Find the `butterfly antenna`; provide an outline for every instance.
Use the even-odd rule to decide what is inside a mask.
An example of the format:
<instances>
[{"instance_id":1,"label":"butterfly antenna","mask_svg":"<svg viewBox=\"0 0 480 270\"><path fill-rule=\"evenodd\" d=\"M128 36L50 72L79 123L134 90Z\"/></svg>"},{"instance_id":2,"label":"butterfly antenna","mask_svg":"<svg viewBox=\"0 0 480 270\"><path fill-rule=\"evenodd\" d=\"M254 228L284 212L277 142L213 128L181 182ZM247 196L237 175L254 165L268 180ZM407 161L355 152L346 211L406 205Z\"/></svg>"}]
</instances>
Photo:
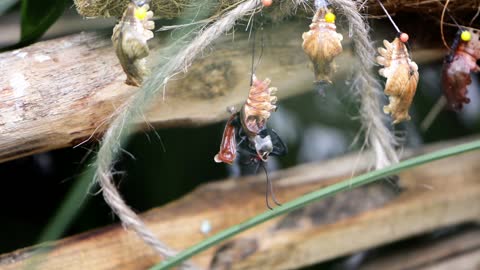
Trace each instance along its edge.
<instances>
[{"instance_id":1,"label":"butterfly antenna","mask_svg":"<svg viewBox=\"0 0 480 270\"><path fill-rule=\"evenodd\" d=\"M265 194L265 198L266 206L271 210L273 210L269 203L269 195L270 191L269 184L268 176L267 174L266 190ZM263 162L259 162L257 166L255 172L255 174L257 174L260 167L261 166L264 170L266 174L266 170L264 166L263 167Z\"/></svg>"},{"instance_id":2,"label":"butterfly antenna","mask_svg":"<svg viewBox=\"0 0 480 270\"><path fill-rule=\"evenodd\" d=\"M266 190L265 196L265 200L267 207L271 210L272 210L274 209L270 206L269 201L269 190L268 183L267 181Z\"/></svg>"},{"instance_id":3,"label":"butterfly antenna","mask_svg":"<svg viewBox=\"0 0 480 270\"><path fill-rule=\"evenodd\" d=\"M276 205L281 206L275 195L273 187L273 184L268 175L268 172L263 162L262 161L261 166L265 172L267 185L266 190L267 188L266 197L267 207L271 208L268 203L268 194L272 194L271 195L272 200Z\"/></svg>"}]
</instances>

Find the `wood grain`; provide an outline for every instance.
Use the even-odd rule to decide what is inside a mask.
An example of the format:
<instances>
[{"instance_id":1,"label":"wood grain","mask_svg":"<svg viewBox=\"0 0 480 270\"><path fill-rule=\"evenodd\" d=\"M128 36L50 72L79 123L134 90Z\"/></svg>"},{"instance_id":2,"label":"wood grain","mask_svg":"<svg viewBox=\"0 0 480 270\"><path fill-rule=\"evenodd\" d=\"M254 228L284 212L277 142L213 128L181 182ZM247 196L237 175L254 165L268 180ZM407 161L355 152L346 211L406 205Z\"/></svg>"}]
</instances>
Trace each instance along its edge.
<instances>
[{"instance_id":1,"label":"wood grain","mask_svg":"<svg viewBox=\"0 0 480 270\"><path fill-rule=\"evenodd\" d=\"M397 247L386 254L382 254L371 260L371 261L361 265L358 269L363 270L388 269L390 270L443 269L461 269L465 270L470 269L479 269L480 263L480 233L480 226L468 226L467 228L461 229L456 233L445 236L440 233L437 237L431 237L428 242L424 240L419 243L414 241L409 242L412 244ZM448 264L451 268L445 268ZM476 259L473 255L477 255Z\"/></svg>"},{"instance_id":2,"label":"wood grain","mask_svg":"<svg viewBox=\"0 0 480 270\"><path fill-rule=\"evenodd\" d=\"M99 33L89 32L38 43L20 50L0 54L0 127L0 162L35 153L78 144L86 139L99 137L108 125L111 118L127 99L139 89L124 84L125 77L112 48L108 33ZM198 125L220 120L227 116L226 107L238 104L245 99L248 90L250 61L248 54L249 48L247 34L243 32L235 34L235 43L230 36L226 36L217 45L214 52L209 51L190 68L188 75L177 76L166 90L165 100L160 97L146 117L139 117L141 122L148 121L158 126L189 125ZM272 31L265 31L267 44L270 48L264 55L257 75L262 78L268 75L280 90L279 96L283 97L308 90L313 78L307 67L307 61L301 50L301 40L293 34L287 41L273 37ZM162 49L164 36L160 36L152 43L153 51L151 55L158 56ZM263 66L280 66L281 68L264 72ZM287 27L291 34L295 28ZM155 65L154 56L150 64Z\"/></svg>"},{"instance_id":3,"label":"wood grain","mask_svg":"<svg viewBox=\"0 0 480 270\"><path fill-rule=\"evenodd\" d=\"M78 34L43 42L15 51L0 54L0 125L0 162L54 149L77 145L82 142L96 140L108 126L111 118L138 89L124 84L125 77L112 48L108 33L91 32ZM228 116L225 108L243 103L249 89L250 57L244 57L251 53L247 33L238 30L234 36L225 36L191 67L186 75L177 76L167 87L164 100L162 94L145 116L139 116L139 125L145 127L147 122L159 127L186 125L192 126L220 121ZM313 75L307 58L301 48L301 33L307 28L307 23L287 23L264 29L265 50L261 62L257 69L257 76L261 79L268 76L279 90L278 97L283 98L312 90ZM338 79L353 71L356 63L350 51L346 50L338 59L339 66ZM442 58L442 50L418 50L414 55L418 64ZM152 44L151 65L155 66L156 60L164 45L164 36L159 35Z\"/></svg>"},{"instance_id":4,"label":"wood grain","mask_svg":"<svg viewBox=\"0 0 480 270\"><path fill-rule=\"evenodd\" d=\"M477 151L424 165L399 174L399 182L403 189L400 193L394 192L388 182L382 182L339 194L329 199L320 201L305 208L280 217L240 234L232 240L210 249L194 257L193 261L202 268L223 269L293 269L384 244L445 226L472 221L480 222L480 156ZM185 197L166 206L148 211L141 216L157 236L174 248L183 249L196 243L207 237L266 210L264 199L264 176L240 179L231 179L204 185ZM30 247L0 256L0 270L19 269L35 257L39 269L125 269L146 269L160 259L132 233L117 225L94 230L49 244L49 253L33 256L39 247ZM276 187L277 196L284 202L306 193L350 177L353 164L359 159L358 170L365 170L372 159L368 154L347 156L321 163L315 163L299 166L272 174ZM415 155L461 142L455 142L416 150ZM205 221L211 225L211 232L203 234L200 228Z\"/></svg>"}]
</instances>

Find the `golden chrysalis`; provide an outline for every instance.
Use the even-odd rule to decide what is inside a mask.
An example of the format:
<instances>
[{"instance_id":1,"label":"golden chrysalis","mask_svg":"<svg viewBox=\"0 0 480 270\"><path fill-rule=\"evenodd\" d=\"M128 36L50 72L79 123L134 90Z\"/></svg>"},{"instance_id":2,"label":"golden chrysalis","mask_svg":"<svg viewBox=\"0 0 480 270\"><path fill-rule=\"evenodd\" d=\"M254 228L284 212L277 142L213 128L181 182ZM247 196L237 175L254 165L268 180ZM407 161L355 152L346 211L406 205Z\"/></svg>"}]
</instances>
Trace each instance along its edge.
<instances>
[{"instance_id":1,"label":"golden chrysalis","mask_svg":"<svg viewBox=\"0 0 480 270\"><path fill-rule=\"evenodd\" d=\"M378 48L379 55L377 58L377 63L385 67L379 70L379 74L387 79L384 92L389 98L389 104L383 107L383 109L386 114L391 114L394 124L410 120L409 109L416 91L417 85L419 78L418 67L416 63L411 60L405 43L398 37L391 43L385 40L383 42L385 48Z\"/></svg>"},{"instance_id":2,"label":"golden chrysalis","mask_svg":"<svg viewBox=\"0 0 480 270\"><path fill-rule=\"evenodd\" d=\"M336 69L335 63L333 62L334 58L342 52L342 47L341 42L343 38L342 34L336 32L335 15L327 8L323 7L318 9L310 25L310 30L302 34L303 42L302 47L312 62L314 67L315 81L317 83L331 83L331 77Z\"/></svg>"}]
</instances>

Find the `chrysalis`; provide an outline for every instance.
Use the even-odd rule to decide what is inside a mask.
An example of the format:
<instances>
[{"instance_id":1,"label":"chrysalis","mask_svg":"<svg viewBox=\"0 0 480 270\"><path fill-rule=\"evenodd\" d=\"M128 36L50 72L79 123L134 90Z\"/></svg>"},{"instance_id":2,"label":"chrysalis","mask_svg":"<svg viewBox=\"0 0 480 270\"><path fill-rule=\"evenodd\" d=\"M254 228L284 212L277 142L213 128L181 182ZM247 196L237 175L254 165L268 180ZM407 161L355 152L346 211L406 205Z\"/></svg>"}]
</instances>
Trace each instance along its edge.
<instances>
[{"instance_id":1,"label":"chrysalis","mask_svg":"<svg viewBox=\"0 0 480 270\"><path fill-rule=\"evenodd\" d=\"M233 113L226 125L218 154L213 158L217 162L224 162L230 164L235 160L237 151L243 154L242 159L248 163L266 161L269 155L280 155L286 151L286 147L276 133L272 130L267 128L266 125L271 113L276 110L276 105L277 97L274 95L278 89L269 86L270 82L269 78L262 81L253 76L252 86L251 86L247 100L239 112Z\"/></svg>"},{"instance_id":2,"label":"chrysalis","mask_svg":"<svg viewBox=\"0 0 480 270\"><path fill-rule=\"evenodd\" d=\"M315 83L331 83L331 77L336 69L335 63L333 62L334 58L342 52L342 47L341 42L344 38L341 34L336 32L335 16L327 7L320 7L317 11L310 25L310 30L302 34L303 42L302 47L312 62L314 67Z\"/></svg>"},{"instance_id":3,"label":"chrysalis","mask_svg":"<svg viewBox=\"0 0 480 270\"><path fill-rule=\"evenodd\" d=\"M269 86L270 80L259 81L253 74L252 79L252 83L247 100L239 112L234 112L228 121L223 134L219 152L214 157L215 162L223 162L231 165L237 158L240 165L254 165L256 168L263 167L267 176L266 204L269 209L272 209L269 203L269 194L271 194L271 198L278 206L280 204L275 197L272 184L269 178L264 164L267 160L269 156L281 156L287 154L287 147L281 139L273 129L267 128L266 124L272 112L276 110L276 104L277 99L274 95L278 89Z\"/></svg>"},{"instance_id":4,"label":"chrysalis","mask_svg":"<svg viewBox=\"0 0 480 270\"><path fill-rule=\"evenodd\" d=\"M139 4L132 2L130 2L120 21L114 28L112 38L116 54L125 73L127 75L126 84L134 86L140 86L145 78L149 73L149 71L146 65L146 58L149 54L149 49L147 41L153 37L153 32L149 30L154 29L154 23L151 19L153 16L153 11L148 11L149 7L148 4Z\"/></svg>"},{"instance_id":5,"label":"chrysalis","mask_svg":"<svg viewBox=\"0 0 480 270\"><path fill-rule=\"evenodd\" d=\"M470 72L476 72L480 71L480 67L476 64L480 57L480 36L477 30L470 28L467 30L458 32L452 47L452 52L445 58L442 76L444 94L447 99L449 108L453 110L460 110L463 108L463 104L467 104L471 101L467 96L467 86L472 83L471 79Z\"/></svg>"},{"instance_id":6,"label":"chrysalis","mask_svg":"<svg viewBox=\"0 0 480 270\"><path fill-rule=\"evenodd\" d=\"M408 35L401 33L398 37L394 39L392 43L385 40L383 42L385 48L378 48L379 55L377 58L377 63L385 67L379 70L379 74L387 79L384 92L389 98L389 104L383 108L385 114L391 114L394 124L410 120L410 116L408 112L414 96L419 78L418 67L416 63L410 59L406 44L404 43L408 41Z\"/></svg>"},{"instance_id":7,"label":"chrysalis","mask_svg":"<svg viewBox=\"0 0 480 270\"><path fill-rule=\"evenodd\" d=\"M240 112L242 125L248 135L255 135L257 134L266 127L266 123L270 116L271 112L275 111L277 107L275 104L277 100L276 94L277 88L269 86L271 82L268 78L263 81L258 80L254 74L248 97Z\"/></svg>"}]
</instances>

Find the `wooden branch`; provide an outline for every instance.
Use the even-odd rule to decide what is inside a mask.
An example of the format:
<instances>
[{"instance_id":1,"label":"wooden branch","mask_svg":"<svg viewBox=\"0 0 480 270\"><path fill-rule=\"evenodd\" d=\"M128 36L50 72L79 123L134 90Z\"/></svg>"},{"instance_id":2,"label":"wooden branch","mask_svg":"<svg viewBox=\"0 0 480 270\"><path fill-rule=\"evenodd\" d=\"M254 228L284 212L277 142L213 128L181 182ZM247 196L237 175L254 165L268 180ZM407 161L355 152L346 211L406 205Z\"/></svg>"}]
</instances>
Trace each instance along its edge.
<instances>
[{"instance_id":1,"label":"wooden branch","mask_svg":"<svg viewBox=\"0 0 480 270\"><path fill-rule=\"evenodd\" d=\"M0 162L35 153L78 144L93 135L99 136L108 125L112 114L138 89L124 84L125 76L116 58L108 34L92 33L83 33L36 44L20 50L0 54L0 147ZM196 125L217 121L227 116L226 107L242 103L248 90L250 58L244 56L249 54L249 47L246 33L235 33L235 43L230 36L226 36L209 56L199 60L189 71L187 76L178 76L178 80L169 84L164 101L160 98L145 119L159 126L186 125ZM257 72L260 79L268 75L280 89L279 95L283 97L307 90L314 78L307 66L307 60L301 49L301 32L295 32L295 28L287 27L283 29L296 35L285 35L288 39L275 38L272 31L265 31L268 49L263 56L262 64ZM162 35L154 42L151 55L155 58L161 50ZM271 69L267 72L261 70L263 66L271 67L282 66L277 69Z\"/></svg>"},{"instance_id":2,"label":"wooden branch","mask_svg":"<svg viewBox=\"0 0 480 270\"><path fill-rule=\"evenodd\" d=\"M101 136L115 112L121 109L122 104L138 89L124 84L125 77L112 49L109 34L91 33L84 33L35 44L20 50L0 54L0 149L0 162L61 147L73 146L90 138ZM154 106L141 122L148 121L157 126L197 125L219 121L227 116L226 107L244 102L248 88L251 57L244 57L251 53L247 33L238 30L232 43L233 36L226 36L215 46L215 50L196 62L186 75L180 76L168 85L165 98L154 102ZM259 78L271 77L273 86L278 86L280 98L297 94L312 89L313 74L308 66L308 60L301 48L301 34L306 28L306 24L281 24L273 28L265 28L264 38L266 47L257 74ZM339 59L339 77L352 70L355 61L347 50ZM441 50L417 51L415 55L417 63L441 58ZM152 46L152 63L162 48L161 42L164 37L160 36Z\"/></svg>"},{"instance_id":3,"label":"wooden branch","mask_svg":"<svg viewBox=\"0 0 480 270\"><path fill-rule=\"evenodd\" d=\"M219 269L293 269L380 245L445 226L471 221L480 221L480 183L477 178L480 173L480 155L476 152L437 161L399 174L399 182L403 189L400 193L395 193L387 182L379 183L342 193L266 223L245 232L228 242L203 252L193 259L196 264L204 268ZM185 197L166 206L146 212L142 216L150 228L165 242L176 249L184 249L221 230L238 223L266 210L264 199L264 175L240 180L227 180L204 185ZM117 225L95 230L52 243L49 252L36 257L39 269L99 269L144 269L159 261L158 256L132 233ZM365 170L372 157L368 154L348 156L319 164L303 165L273 174L277 195L283 202L349 177L354 163L358 170ZM19 269L34 258L36 247L30 247L0 256L0 270ZM444 143L429 148L417 150L415 154L451 145ZM211 226L211 232L200 228Z\"/></svg>"},{"instance_id":4,"label":"wooden branch","mask_svg":"<svg viewBox=\"0 0 480 270\"><path fill-rule=\"evenodd\" d=\"M480 227L466 229L450 236L440 236L426 243L415 243L411 245L403 246L392 251L387 254L380 254L381 257L366 263L358 269L363 270L388 269L390 270L439 269L477 269L480 264ZM442 267L449 264L448 268Z\"/></svg>"}]
</instances>

